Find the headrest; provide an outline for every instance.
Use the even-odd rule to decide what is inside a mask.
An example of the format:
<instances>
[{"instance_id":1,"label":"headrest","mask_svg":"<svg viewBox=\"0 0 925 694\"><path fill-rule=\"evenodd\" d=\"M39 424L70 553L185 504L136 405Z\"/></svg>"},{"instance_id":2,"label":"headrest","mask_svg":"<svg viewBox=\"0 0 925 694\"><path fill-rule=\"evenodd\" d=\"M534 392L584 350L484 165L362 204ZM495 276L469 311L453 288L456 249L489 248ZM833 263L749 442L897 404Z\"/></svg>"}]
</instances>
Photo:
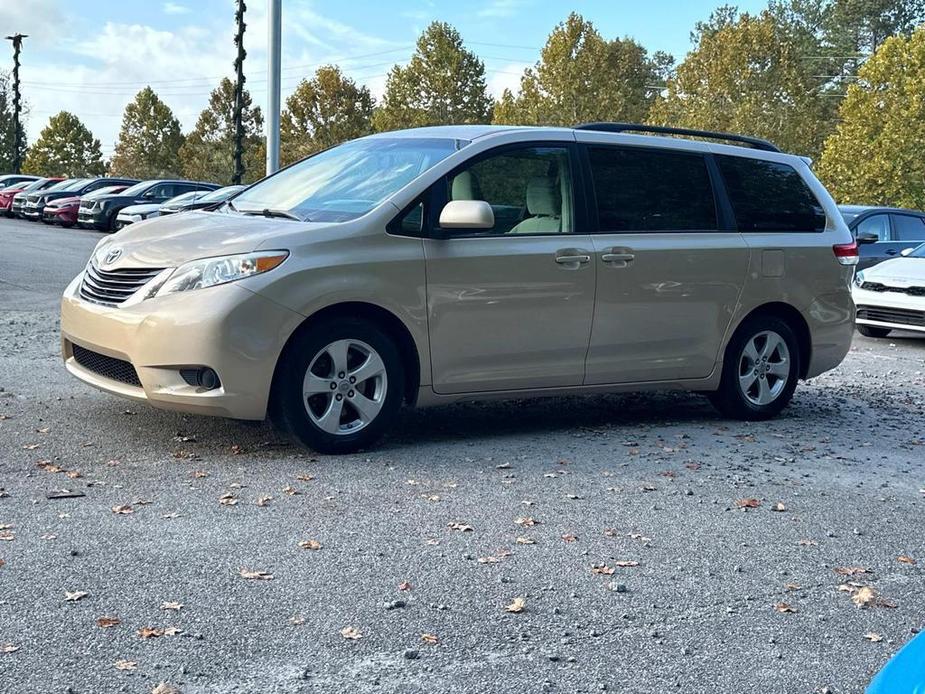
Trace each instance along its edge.
<instances>
[{"instance_id":1,"label":"headrest","mask_svg":"<svg viewBox=\"0 0 925 694\"><path fill-rule=\"evenodd\" d=\"M528 213L534 216L540 216L559 217L561 207L561 197L556 180L546 177L534 177L528 183L526 191L526 204Z\"/></svg>"},{"instance_id":2,"label":"headrest","mask_svg":"<svg viewBox=\"0 0 925 694\"><path fill-rule=\"evenodd\" d=\"M481 192L478 180L468 169L455 176L452 181L451 200L478 200L482 199Z\"/></svg>"}]
</instances>

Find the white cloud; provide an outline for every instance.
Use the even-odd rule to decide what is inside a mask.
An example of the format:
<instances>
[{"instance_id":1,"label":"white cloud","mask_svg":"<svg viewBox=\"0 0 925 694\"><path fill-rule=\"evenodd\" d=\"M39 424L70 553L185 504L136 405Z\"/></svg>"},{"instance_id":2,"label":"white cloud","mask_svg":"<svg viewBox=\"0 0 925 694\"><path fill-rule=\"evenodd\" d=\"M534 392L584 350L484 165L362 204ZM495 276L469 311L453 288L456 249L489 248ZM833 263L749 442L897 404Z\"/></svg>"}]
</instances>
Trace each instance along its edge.
<instances>
[{"instance_id":1,"label":"white cloud","mask_svg":"<svg viewBox=\"0 0 925 694\"><path fill-rule=\"evenodd\" d=\"M496 98L500 98L505 89L509 89L516 95L519 90L521 77L525 68L529 65L521 61L500 66L496 69L487 69L487 85L489 93Z\"/></svg>"},{"instance_id":2,"label":"white cloud","mask_svg":"<svg viewBox=\"0 0 925 694\"><path fill-rule=\"evenodd\" d=\"M191 11L189 7L173 2L164 2L163 9L164 13L170 15L182 15L190 13Z\"/></svg>"},{"instance_id":3,"label":"white cloud","mask_svg":"<svg viewBox=\"0 0 925 694\"><path fill-rule=\"evenodd\" d=\"M493 0L477 11L477 16L481 18L504 18L512 16L518 12L525 4L525 0Z\"/></svg>"}]
</instances>

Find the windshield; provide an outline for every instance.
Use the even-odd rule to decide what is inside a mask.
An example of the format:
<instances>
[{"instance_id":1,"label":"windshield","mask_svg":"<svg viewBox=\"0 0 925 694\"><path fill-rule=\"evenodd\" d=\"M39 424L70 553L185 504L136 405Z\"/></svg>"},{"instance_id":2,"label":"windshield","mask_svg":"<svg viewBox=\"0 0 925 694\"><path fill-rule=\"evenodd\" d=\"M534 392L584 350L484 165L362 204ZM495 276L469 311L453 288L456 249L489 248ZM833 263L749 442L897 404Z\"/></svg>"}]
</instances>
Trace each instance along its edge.
<instances>
[{"instance_id":1,"label":"windshield","mask_svg":"<svg viewBox=\"0 0 925 694\"><path fill-rule=\"evenodd\" d=\"M121 195L128 196L137 196L143 193L155 183L154 181L142 181L122 191Z\"/></svg>"},{"instance_id":2,"label":"windshield","mask_svg":"<svg viewBox=\"0 0 925 694\"><path fill-rule=\"evenodd\" d=\"M164 207L168 207L174 204L186 202L197 199L202 195L203 191L188 191L172 198L166 201L163 205Z\"/></svg>"},{"instance_id":3,"label":"windshield","mask_svg":"<svg viewBox=\"0 0 925 694\"><path fill-rule=\"evenodd\" d=\"M925 244L917 246L914 251L906 257L925 258Z\"/></svg>"},{"instance_id":4,"label":"windshield","mask_svg":"<svg viewBox=\"0 0 925 694\"><path fill-rule=\"evenodd\" d=\"M246 186L233 185L220 188L207 193L197 200L200 202L220 202L225 200L246 187Z\"/></svg>"},{"instance_id":5,"label":"windshield","mask_svg":"<svg viewBox=\"0 0 925 694\"><path fill-rule=\"evenodd\" d=\"M47 191L66 191L71 189L71 187L79 183L82 184L83 179L66 179L48 188L47 187Z\"/></svg>"},{"instance_id":6,"label":"windshield","mask_svg":"<svg viewBox=\"0 0 925 694\"><path fill-rule=\"evenodd\" d=\"M234 208L241 212L258 213L264 210L286 211L306 221L338 222L351 220L368 212L424 172L454 152L459 141L450 139L400 138L375 137L351 141L308 158L252 186L233 200Z\"/></svg>"},{"instance_id":7,"label":"windshield","mask_svg":"<svg viewBox=\"0 0 925 694\"><path fill-rule=\"evenodd\" d=\"M85 200L90 200L104 195L113 194L122 190L127 186L121 185L114 186L110 186L95 190L81 197Z\"/></svg>"}]
</instances>

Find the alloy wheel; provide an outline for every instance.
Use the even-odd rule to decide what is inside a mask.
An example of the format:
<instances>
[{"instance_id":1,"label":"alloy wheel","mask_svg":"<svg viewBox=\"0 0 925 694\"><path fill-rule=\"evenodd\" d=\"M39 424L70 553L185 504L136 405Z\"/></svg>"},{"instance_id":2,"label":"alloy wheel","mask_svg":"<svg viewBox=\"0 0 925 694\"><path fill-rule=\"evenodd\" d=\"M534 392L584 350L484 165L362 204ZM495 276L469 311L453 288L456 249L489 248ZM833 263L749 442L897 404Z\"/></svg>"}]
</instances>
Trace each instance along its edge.
<instances>
[{"instance_id":1,"label":"alloy wheel","mask_svg":"<svg viewBox=\"0 0 925 694\"><path fill-rule=\"evenodd\" d=\"M790 374L790 353L785 340L776 332L768 330L757 333L746 344L740 357L738 370L739 386L744 397L753 405L765 406L777 399L786 387Z\"/></svg>"},{"instance_id":2,"label":"alloy wheel","mask_svg":"<svg viewBox=\"0 0 925 694\"><path fill-rule=\"evenodd\" d=\"M335 435L353 434L367 426L378 416L384 405L388 386L385 363L376 350L366 343L358 340L342 339L331 343L319 351L312 359L303 380L303 404L312 422L323 431Z\"/></svg>"}]
</instances>

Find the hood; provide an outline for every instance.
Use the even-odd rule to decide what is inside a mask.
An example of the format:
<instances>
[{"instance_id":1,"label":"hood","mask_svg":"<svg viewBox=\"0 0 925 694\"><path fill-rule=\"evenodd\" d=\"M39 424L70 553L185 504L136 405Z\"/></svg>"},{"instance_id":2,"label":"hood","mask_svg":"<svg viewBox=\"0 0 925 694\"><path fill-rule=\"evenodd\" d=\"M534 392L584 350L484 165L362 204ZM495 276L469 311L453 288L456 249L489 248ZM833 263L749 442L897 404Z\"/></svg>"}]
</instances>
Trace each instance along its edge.
<instances>
[{"instance_id":1,"label":"hood","mask_svg":"<svg viewBox=\"0 0 925 694\"><path fill-rule=\"evenodd\" d=\"M162 205L155 203L146 203L144 204L137 204L128 206L120 210L120 214L144 214L158 210Z\"/></svg>"},{"instance_id":2,"label":"hood","mask_svg":"<svg viewBox=\"0 0 925 694\"><path fill-rule=\"evenodd\" d=\"M108 238L104 244L107 249L121 248L121 258L111 267L173 267L195 259L254 251L262 243L274 237L283 235L299 226L303 228L328 226L320 224L301 224L297 222L254 216L193 212L188 214L159 217L131 224Z\"/></svg>"},{"instance_id":3,"label":"hood","mask_svg":"<svg viewBox=\"0 0 925 694\"><path fill-rule=\"evenodd\" d=\"M904 257L887 260L867 269L863 270L865 280L871 281L905 283L925 281L925 258L917 258Z\"/></svg>"},{"instance_id":4,"label":"hood","mask_svg":"<svg viewBox=\"0 0 925 694\"><path fill-rule=\"evenodd\" d=\"M53 200L49 205L51 207L59 207L72 204L77 204L81 201L79 196L69 196L71 197L58 198Z\"/></svg>"}]
</instances>

